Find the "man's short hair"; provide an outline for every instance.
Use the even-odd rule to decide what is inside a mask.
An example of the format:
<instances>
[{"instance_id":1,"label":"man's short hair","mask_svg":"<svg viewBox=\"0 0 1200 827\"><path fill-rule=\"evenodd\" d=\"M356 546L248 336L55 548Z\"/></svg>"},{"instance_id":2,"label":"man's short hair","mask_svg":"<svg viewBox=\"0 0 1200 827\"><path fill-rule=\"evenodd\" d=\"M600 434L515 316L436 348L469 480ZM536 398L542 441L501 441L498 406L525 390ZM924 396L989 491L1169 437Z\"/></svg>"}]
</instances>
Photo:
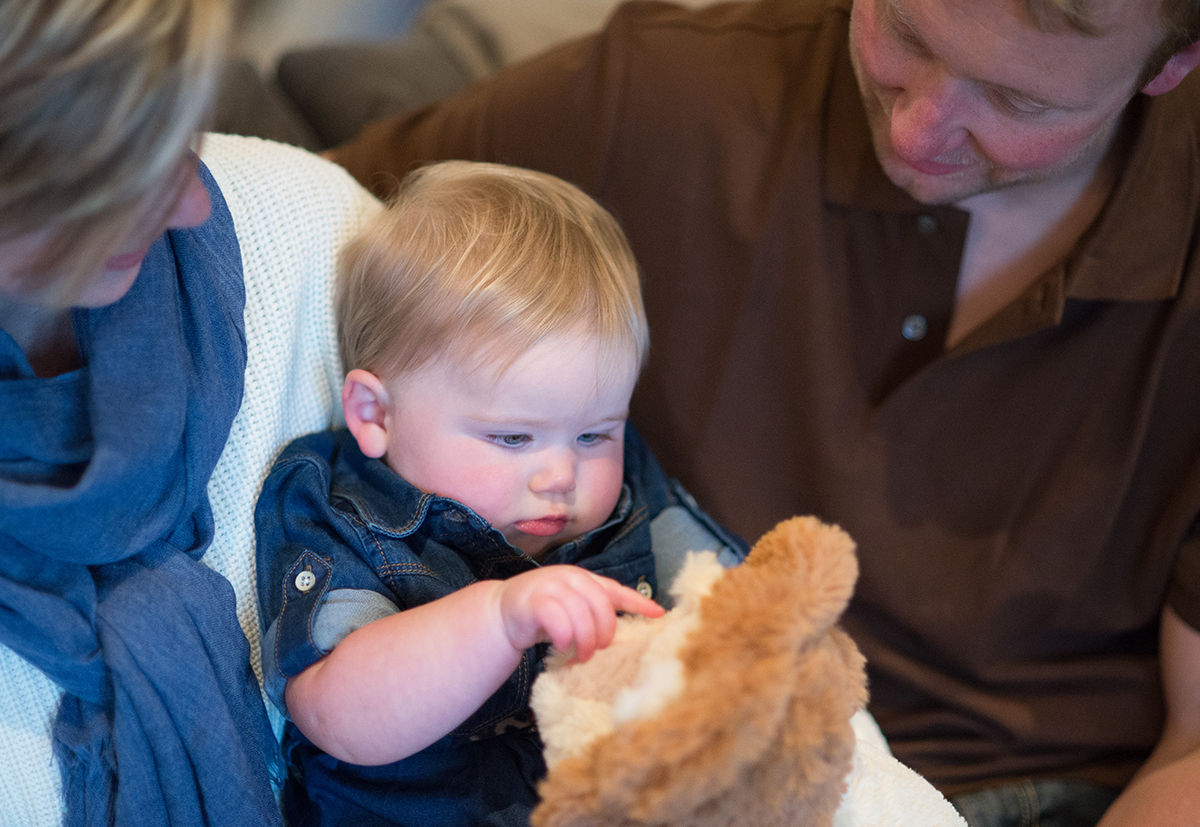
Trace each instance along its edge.
<instances>
[{"instance_id":1,"label":"man's short hair","mask_svg":"<svg viewBox=\"0 0 1200 827\"><path fill-rule=\"evenodd\" d=\"M186 182L186 157L194 137L206 120L223 59L228 26L228 2L221 0L22 0L0 3L0 242L36 233L47 236L38 258L20 278L32 290L50 290L68 304L87 276L92 275L132 232L164 218Z\"/></svg>"},{"instance_id":2,"label":"man's short hair","mask_svg":"<svg viewBox=\"0 0 1200 827\"><path fill-rule=\"evenodd\" d=\"M496 164L448 161L420 168L406 177L391 204L342 252L336 311L339 343L344 370L364 369L390 381L443 357L468 370L491 366L501 371L544 337L581 331L597 335L608 367L633 354L640 370L648 350L648 333L635 260L624 233L612 215L575 186L548 174Z\"/></svg>"},{"instance_id":3,"label":"man's short hair","mask_svg":"<svg viewBox=\"0 0 1200 827\"><path fill-rule=\"evenodd\" d=\"M1163 40L1150 57L1145 66L1137 88L1139 89L1160 73L1167 62L1175 53L1200 39L1200 0L1162 0L1162 17L1166 32Z\"/></svg>"},{"instance_id":4,"label":"man's short hair","mask_svg":"<svg viewBox=\"0 0 1200 827\"><path fill-rule=\"evenodd\" d=\"M1162 71L1168 60L1177 52L1200 39L1200 0L1161 0L1160 18L1164 28L1164 38L1147 59L1135 88L1139 90ZM1065 23L1071 29L1089 36L1099 36L1106 31L1092 19L1096 0L1025 0L1025 8L1034 22L1046 29Z\"/></svg>"}]
</instances>

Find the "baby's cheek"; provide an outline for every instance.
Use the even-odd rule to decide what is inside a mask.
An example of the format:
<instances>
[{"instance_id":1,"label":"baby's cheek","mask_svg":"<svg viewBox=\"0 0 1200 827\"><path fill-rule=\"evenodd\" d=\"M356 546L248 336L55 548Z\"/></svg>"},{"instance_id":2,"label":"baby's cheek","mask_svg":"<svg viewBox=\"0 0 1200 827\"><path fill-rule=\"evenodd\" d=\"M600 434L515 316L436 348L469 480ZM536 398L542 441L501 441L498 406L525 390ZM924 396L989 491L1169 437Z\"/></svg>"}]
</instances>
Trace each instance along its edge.
<instances>
[{"instance_id":1,"label":"baby's cheek","mask_svg":"<svg viewBox=\"0 0 1200 827\"><path fill-rule=\"evenodd\" d=\"M513 488L515 484L503 467L482 463L478 464L465 464L458 467L444 465L439 473L436 486L422 489L460 501L494 525L502 526L512 517L509 513L516 498Z\"/></svg>"},{"instance_id":2,"label":"baby's cheek","mask_svg":"<svg viewBox=\"0 0 1200 827\"><path fill-rule=\"evenodd\" d=\"M596 525L603 523L608 517L616 506L621 493L623 481L623 462L621 457L597 460L595 466L589 469L592 475L589 495L590 503L589 510L592 514Z\"/></svg>"}]
</instances>

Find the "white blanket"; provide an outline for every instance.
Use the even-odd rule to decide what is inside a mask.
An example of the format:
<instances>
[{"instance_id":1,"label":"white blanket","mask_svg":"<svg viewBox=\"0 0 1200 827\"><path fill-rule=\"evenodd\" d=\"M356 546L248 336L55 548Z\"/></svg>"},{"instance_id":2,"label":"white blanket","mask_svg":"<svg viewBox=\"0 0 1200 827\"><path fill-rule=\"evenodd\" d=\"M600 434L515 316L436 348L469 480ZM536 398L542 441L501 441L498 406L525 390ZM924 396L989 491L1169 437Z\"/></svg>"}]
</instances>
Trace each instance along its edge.
<instances>
[{"instance_id":1,"label":"white blanket","mask_svg":"<svg viewBox=\"0 0 1200 827\"><path fill-rule=\"evenodd\" d=\"M882 734L873 718L863 710L851 719L857 740L847 791L834 817L833 827L967 827L964 819L942 795L923 778L893 757Z\"/></svg>"}]
</instances>

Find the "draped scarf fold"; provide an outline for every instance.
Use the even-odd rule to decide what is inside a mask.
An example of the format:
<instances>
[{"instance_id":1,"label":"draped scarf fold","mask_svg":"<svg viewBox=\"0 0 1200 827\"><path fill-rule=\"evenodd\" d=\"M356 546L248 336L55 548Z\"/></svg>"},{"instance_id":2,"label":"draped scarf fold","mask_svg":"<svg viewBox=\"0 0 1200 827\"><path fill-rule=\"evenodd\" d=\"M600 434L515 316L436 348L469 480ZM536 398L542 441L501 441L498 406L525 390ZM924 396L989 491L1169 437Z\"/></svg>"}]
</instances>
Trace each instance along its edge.
<instances>
[{"instance_id":1,"label":"draped scarf fold","mask_svg":"<svg viewBox=\"0 0 1200 827\"><path fill-rule=\"evenodd\" d=\"M202 227L168 232L154 243L130 292L111 307L76 311L73 317L85 367L54 379L37 379L14 341L0 330L0 640L42 670L66 692L53 728L55 753L62 765L67 825L279 825L281 821L271 788L268 765L278 752L249 662L249 646L237 621L234 591L226 579L198 561L215 533L206 488L240 403L246 356L241 258L231 216L209 172L201 165L201 175L213 202L212 216Z\"/></svg>"}]
</instances>

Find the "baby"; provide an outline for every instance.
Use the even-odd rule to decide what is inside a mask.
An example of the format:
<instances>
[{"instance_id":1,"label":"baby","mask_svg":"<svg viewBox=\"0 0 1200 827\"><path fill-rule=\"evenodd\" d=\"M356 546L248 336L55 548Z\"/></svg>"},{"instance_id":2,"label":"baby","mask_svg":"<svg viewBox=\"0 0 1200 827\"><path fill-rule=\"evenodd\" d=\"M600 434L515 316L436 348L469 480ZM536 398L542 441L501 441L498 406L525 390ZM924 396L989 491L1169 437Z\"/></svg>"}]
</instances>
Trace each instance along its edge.
<instances>
[{"instance_id":1,"label":"baby","mask_svg":"<svg viewBox=\"0 0 1200 827\"><path fill-rule=\"evenodd\" d=\"M687 549L712 548L734 563L746 547L699 511L686 493L666 477L626 421L631 394L649 344L633 254L614 219L580 190L550 175L496 165L446 161L411 173L394 202L345 252L337 300L339 342L346 375L342 398L347 429L302 437L284 451L266 481L256 514L267 692L287 717L284 747L290 770L284 801L290 824L525 825L545 768L528 704L530 687L549 642L583 661L612 641L618 611L658 617L664 609L652 600L661 577Z\"/></svg>"}]
</instances>

